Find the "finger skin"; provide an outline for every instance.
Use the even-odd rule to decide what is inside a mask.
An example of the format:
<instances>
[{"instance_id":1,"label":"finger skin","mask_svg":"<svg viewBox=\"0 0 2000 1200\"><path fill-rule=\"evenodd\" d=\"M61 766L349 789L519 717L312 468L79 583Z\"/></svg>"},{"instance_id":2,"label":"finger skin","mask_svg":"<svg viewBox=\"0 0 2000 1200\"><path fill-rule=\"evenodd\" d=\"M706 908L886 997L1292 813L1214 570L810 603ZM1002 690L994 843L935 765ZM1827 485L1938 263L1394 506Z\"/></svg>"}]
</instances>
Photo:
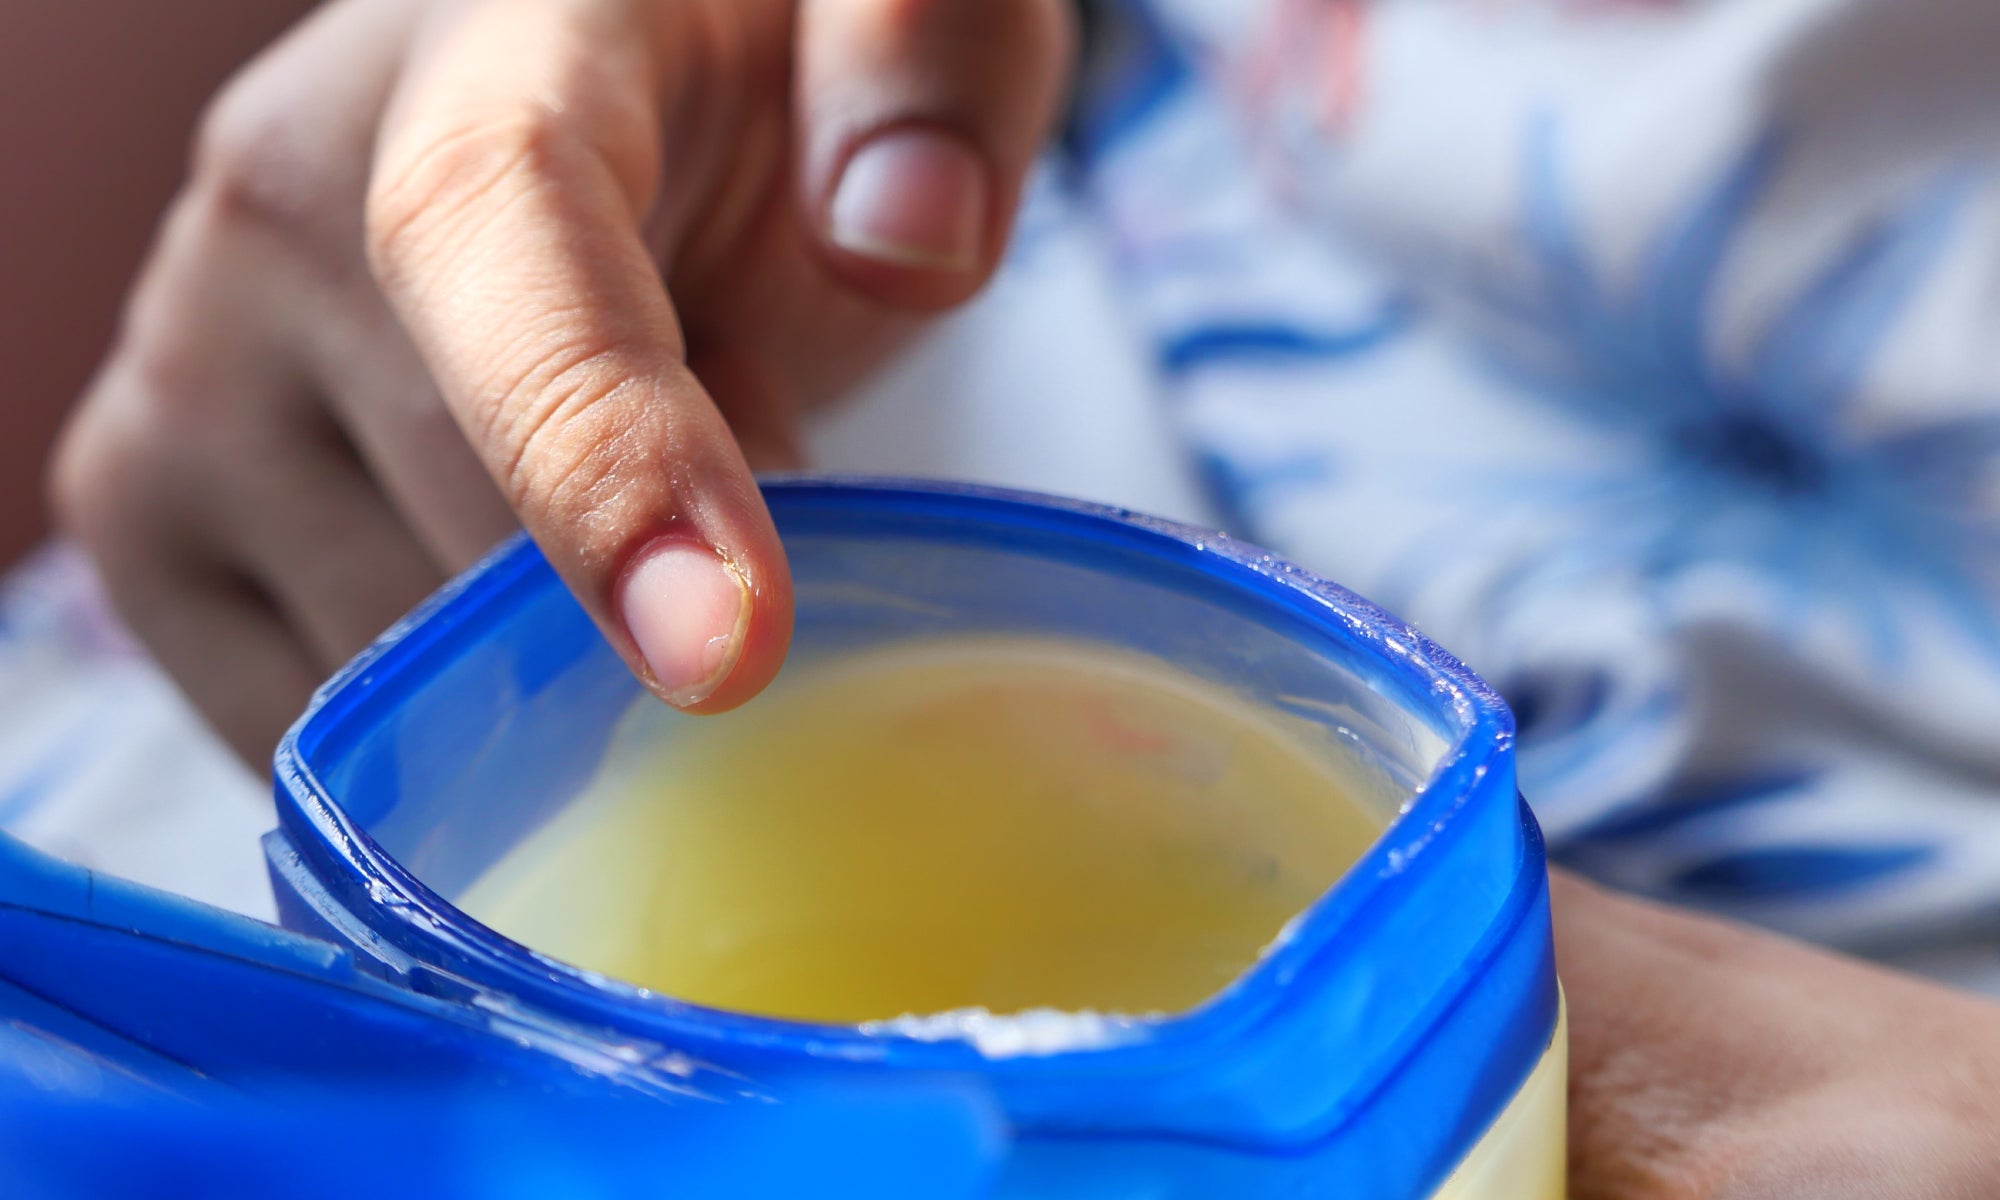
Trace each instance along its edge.
<instances>
[{"instance_id":1,"label":"finger skin","mask_svg":"<svg viewBox=\"0 0 2000 1200\"><path fill-rule=\"evenodd\" d=\"M802 131L800 176L804 210L814 217L818 239L830 268L860 291L912 309L935 309L964 301L989 277L1003 252L1024 179L1057 115L1076 50L1075 13L1069 0L817 0L801 7L798 53L797 121ZM984 164L987 193L980 211L982 231L976 258L966 270L937 269L860 254L839 244L828 225L842 175L871 140L912 128L939 132L961 141Z\"/></svg>"},{"instance_id":2,"label":"finger skin","mask_svg":"<svg viewBox=\"0 0 2000 1200\"><path fill-rule=\"evenodd\" d=\"M1888 1196L1971 1198L2000 1195L2000 1007L1986 1000L1736 925L1615 895L1556 871L1552 878L1558 961L1569 1002L1571 1037L1571 1197L1576 1200L1857 1200Z\"/></svg>"},{"instance_id":3,"label":"finger skin","mask_svg":"<svg viewBox=\"0 0 2000 1200\"><path fill-rule=\"evenodd\" d=\"M846 387L917 327L912 311L968 293L998 254L1018 177L1050 117L1067 50L1066 8L1057 0L885 5L791 0L334 0L236 79L204 120L193 172L113 358L84 406L56 485L135 624L234 743L258 760L310 676L344 655L437 575L467 565L521 516L643 680L699 712L739 703L775 673L790 633L790 579L749 470L798 465L797 411ZM807 180L807 162L849 161L870 132L919 126L945 131L990 163L1005 203L982 197L977 269L948 281L830 251L821 228L832 182ZM822 14L820 41L870 69L815 75L814 96L797 97L799 12ZM723 664L717 687L673 688L633 629ZM262 666L186 641L193 624L224 638L230 619L180 620L178 605L239 618ZM719 656L700 621L715 618L742 642ZM683 567L711 565L705 587Z\"/></svg>"},{"instance_id":4,"label":"finger skin","mask_svg":"<svg viewBox=\"0 0 2000 1200\"><path fill-rule=\"evenodd\" d=\"M338 189L323 188L339 170L339 151L322 143L325 114L286 95L284 66L302 57L322 63L341 83L363 86L396 58L396 6L381 0L350 0L323 10L232 83L203 118L189 181L177 198L129 304L112 354L73 413L48 481L62 523L92 554L115 605L200 711L253 768L259 768L316 683L441 580L443 571L418 544L332 420L307 352L341 279L366 281L357 214L341 237ZM316 98L337 108L351 98L337 88Z\"/></svg>"},{"instance_id":5,"label":"finger skin","mask_svg":"<svg viewBox=\"0 0 2000 1200\"><path fill-rule=\"evenodd\" d=\"M526 528L642 681L694 711L716 711L744 701L774 676L790 637L791 591L783 554L747 465L725 422L687 365L679 324L640 227L658 200L662 132L655 114L693 111L694 100L674 92L702 74L687 58L704 43L673 20L694 9L669 5L650 26L622 7L501 2L476 7L439 38L393 100L369 203L369 244L375 271L468 435ZM661 655L641 648L622 583L662 543L707 547L747 592L747 616L738 626L726 676L690 702L655 667ZM671 610L675 596L647 594L646 602Z\"/></svg>"},{"instance_id":6,"label":"finger skin","mask_svg":"<svg viewBox=\"0 0 2000 1200\"><path fill-rule=\"evenodd\" d=\"M278 738L297 715L324 672L270 595L241 569L235 555L216 540L217 530L201 515L204 481L216 475L207 447L152 419L176 411L150 394L129 358L100 372L89 401L72 419L52 468L52 495L64 527L88 549L114 605L202 715L253 770L266 768Z\"/></svg>"},{"instance_id":7,"label":"finger skin","mask_svg":"<svg viewBox=\"0 0 2000 1200\"><path fill-rule=\"evenodd\" d=\"M210 236L183 269L183 291L201 291L199 276L220 273L219 258L233 258L233 272L263 278L266 303L254 326L207 330L217 353L253 353L275 348L293 357L387 496L442 570L452 574L478 560L516 527L511 513L459 432L369 273L363 243L363 206L376 131L424 6L401 0L340 0L319 10L243 71L208 109L197 136L193 174L181 204L202 211Z\"/></svg>"}]
</instances>

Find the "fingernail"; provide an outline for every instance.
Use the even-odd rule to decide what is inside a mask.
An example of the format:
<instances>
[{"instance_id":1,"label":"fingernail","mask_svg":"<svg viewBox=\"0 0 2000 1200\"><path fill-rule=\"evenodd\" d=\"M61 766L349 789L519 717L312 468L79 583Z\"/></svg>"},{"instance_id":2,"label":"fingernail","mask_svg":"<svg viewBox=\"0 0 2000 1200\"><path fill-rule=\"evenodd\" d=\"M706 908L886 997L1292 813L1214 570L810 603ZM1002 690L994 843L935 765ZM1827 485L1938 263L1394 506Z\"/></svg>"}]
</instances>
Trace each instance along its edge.
<instances>
[{"instance_id":1,"label":"fingernail","mask_svg":"<svg viewBox=\"0 0 2000 1200\"><path fill-rule=\"evenodd\" d=\"M706 699L726 679L740 657L751 610L751 594L740 573L706 546L687 541L663 541L644 551L624 575L618 598L619 613L670 704L684 708Z\"/></svg>"},{"instance_id":2,"label":"fingernail","mask_svg":"<svg viewBox=\"0 0 2000 1200\"><path fill-rule=\"evenodd\" d=\"M958 271L974 269L981 259L988 200L988 174L982 158L959 137L928 129L898 129L879 135L852 154L834 192L829 211L829 234L835 244L855 254L897 265Z\"/></svg>"}]
</instances>

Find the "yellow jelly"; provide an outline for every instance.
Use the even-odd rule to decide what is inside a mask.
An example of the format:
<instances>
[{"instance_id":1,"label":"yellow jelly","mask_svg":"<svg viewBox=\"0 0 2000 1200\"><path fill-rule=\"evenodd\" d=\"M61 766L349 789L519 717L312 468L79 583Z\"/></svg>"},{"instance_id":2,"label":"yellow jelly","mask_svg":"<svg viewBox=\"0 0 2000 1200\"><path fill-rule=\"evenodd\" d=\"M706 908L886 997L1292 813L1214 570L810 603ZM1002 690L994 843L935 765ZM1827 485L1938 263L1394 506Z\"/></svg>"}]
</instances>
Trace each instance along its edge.
<instances>
[{"instance_id":1,"label":"yellow jelly","mask_svg":"<svg viewBox=\"0 0 2000 1200\"><path fill-rule=\"evenodd\" d=\"M1375 840L1382 827L1305 723L1261 712L1195 679L1100 649L1040 640L992 639L874 652L804 670L737 714L700 721L675 720L650 702L634 709L593 789L481 879L460 902L469 913L519 941L588 969L702 1005L807 1021L851 1023L968 1008L1091 1010L1134 1014L1187 1011L1228 985Z\"/></svg>"}]
</instances>

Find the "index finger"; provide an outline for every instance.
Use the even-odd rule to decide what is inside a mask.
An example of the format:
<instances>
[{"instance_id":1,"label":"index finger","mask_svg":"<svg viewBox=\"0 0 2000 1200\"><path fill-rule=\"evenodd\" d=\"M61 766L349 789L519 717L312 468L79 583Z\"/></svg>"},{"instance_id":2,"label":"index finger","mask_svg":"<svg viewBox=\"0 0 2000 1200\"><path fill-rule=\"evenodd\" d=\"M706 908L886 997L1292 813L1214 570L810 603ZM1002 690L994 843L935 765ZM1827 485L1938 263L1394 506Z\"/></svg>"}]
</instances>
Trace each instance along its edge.
<instances>
[{"instance_id":1,"label":"index finger","mask_svg":"<svg viewBox=\"0 0 2000 1200\"><path fill-rule=\"evenodd\" d=\"M784 556L751 473L724 420L687 366L682 332L640 227L652 219L661 167L661 113L697 111L668 92L698 78L692 40L663 27L689 6L502 1L459 7L421 43L385 120L367 213L372 267L472 444L547 557L641 679L668 702L697 711L721 710L749 698L775 675L790 637L792 596ZM676 161L675 171L703 171L700 161Z\"/></svg>"}]
</instances>

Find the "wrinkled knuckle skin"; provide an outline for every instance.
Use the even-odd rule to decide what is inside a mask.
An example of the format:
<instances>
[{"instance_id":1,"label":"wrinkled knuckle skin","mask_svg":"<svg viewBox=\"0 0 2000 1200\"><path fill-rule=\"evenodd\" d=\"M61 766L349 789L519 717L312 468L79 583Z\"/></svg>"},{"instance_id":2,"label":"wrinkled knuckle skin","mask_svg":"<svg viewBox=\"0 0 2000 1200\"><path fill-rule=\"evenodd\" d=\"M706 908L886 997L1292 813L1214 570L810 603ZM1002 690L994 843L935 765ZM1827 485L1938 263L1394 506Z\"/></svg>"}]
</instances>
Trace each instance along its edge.
<instances>
[{"instance_id":1,"label":"wrinkled knuckle skin","mask_svg":"<svg viewBox=\"0 0 2000 1200\"><path fill-rule=\"evenodd\" d=\"M222 436L232 423L243 420L245 405L218 376L218 365L204 356L228 354L233 348L196 338L185 323L199 319L203 299L194 289L180 289L171 299L194 312L131 320L107 372L122 382L122 386L102 388L93 403L105 419L147 431L153 444L161 449L187 439Z\"/></svg>"},{"instance_id":2,"label":"wrinkled knuckle skin","mask_svg":"<svg viewBox=\"0 0 2000 1200\"><path fill-rule=\"evenodd\" d=\"M337 162L339 150L315 135L315 124L259 87L255 72L228 87L204 114L196 133L187 199L216 229L231 233L260 235L280 241L330 273L349 275L359 266L353 231L352 206L359 202L356 166Z\"/></svg>"},{"instance_id":3,"label":"wrinkled knuckle skin","mask_svg":"<svg viewBox=\"0 0 2000 1200\"><path fill-rule=\"evenodd\" d=\"M410 154L399 155L379 173L368 191L364 220L368 258L376 274L386 282L402 281L443 249L449 232L465 224L478 203L512 178L552 176L552 163L561 151L562 135L552 114L533 108L442 132Z\"/></svg>"}]
</instances>

